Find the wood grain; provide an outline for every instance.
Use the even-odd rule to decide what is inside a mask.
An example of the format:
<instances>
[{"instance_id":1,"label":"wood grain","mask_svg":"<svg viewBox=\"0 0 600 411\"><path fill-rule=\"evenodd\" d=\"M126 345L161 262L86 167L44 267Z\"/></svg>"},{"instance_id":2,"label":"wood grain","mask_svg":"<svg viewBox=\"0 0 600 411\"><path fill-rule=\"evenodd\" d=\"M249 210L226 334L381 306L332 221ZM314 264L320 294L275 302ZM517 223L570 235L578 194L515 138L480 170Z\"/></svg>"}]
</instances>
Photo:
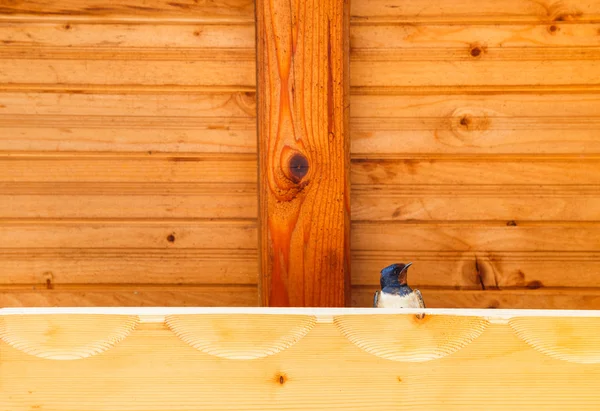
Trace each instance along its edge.
<instances>
[{"instance_id":1,"label":"wood grain","mask_svg":"<svg viewBox=\"0 0 600 411\"><path fill-rule=\"evenodd\" d=\"M0 301L0 305L257 305L256 98L254 5L252 1L146 1L142 4L125 0L107 4L75 0L52 5L35 0L0 4L0 165L5 171L0 179Z\"/></svg>"},{"instance_id":2,"label":"wood grain","mask_svg":"<svg viewBox=\"0 0 600 411\"><path fill-rule=\"evenodd\" d=\"M66 19L73 20L77 19L104 20L120 20L147 21L151 22L169 19L187 22L240 22L251 23L254 9L253 2L246 0L229 0L201 1L185 0L169 2L162 0L153 0L145 1L142 6L136 0L120 0L106 3L83 0L70 0L55 4L51 4L38 0L28 0L16 3L11 2L2 5L0 9L0 15L3 19L14 20L37 17L45 20Z\"/></svg>"},{"instance_id":3,"label":"wood grain","mask_svg":"<svg viewBox=\"0 0 600 411\"><path fill-rule=\"evenodd\" d=\"M252 219L257 217L256 184L182 183L74 183L0 183L0 214L5 218L57 218L106 219L115 218L119 219L204 218L238 218Z\"/></svg>"},{"instance_id":4,"label":"wood grain","mask_svg":"<svg viewBox=\"0 0 600 411\"><path fill-rule=\"evenodd\" d=\"M56 151L149 152L237 152L252 153L256 151L256 119L221 117L187 117L189 118L162 116L153 117L143 116L130 117L120 116L91 116L81 117L62 114L58 115L0 115L0 147L9 151L33 150Z\"/></svg>"},{"instance_id":5,"label":"wood grain","mask_svg":"<svg viewBox=\"0 0 600 411\"><path fill-rule=\"evenodd\" d=\"M360 186L353 190L354 196L352 200L352 216L353 220L394 221L460 221L493 220L507 221L511 220L530 221L591 221L600 219L600 186L574 185L553 186L511 185L507 184L500 187L491 185L474 186L438 185L407 186L397 185Z\"/></svg>"},{"instance_id":6,"label":"wood grain","mask_svg":"<svg viewBox=\"0 0 600 411\"><path fill-rule=\"evenodd\" d=\"M165 94L79 94L57 93L10 93L0 93L0 149L11 151L37 150L44 151L94 151L113 152L117 151L138 152L234 152L255 153L256 149L255 93L235 92L223 93Z\"/></svg>"},{"instance_id":7,"label":"wood grain","mask_svg":"<svg viewBox=\"0 0 600 411\"><path fill-rule=\"evenodd\" d=\"M433 64L429 64L425 61L400 61L389 58L378 61L367 59L360 61L353 61L351 65L351 82L353 86L362 87L419 86L450 86L454 87L469 86L492 85L500 86L509 85L557 85L600 84L600 63L596 60L550 60L525 61L521 60L501 61L488 60L484 57L475 61L437 61Z\"/></svg>"},{"instance_id":8,"label":"wood grain","mask_svg":"<svg viewBox=\"0 0 600 411\"><path fill-rule=\"evenodd\" d=\"M378 23L426 23L433 24L447 22L500 24L516 22L558 22L562 21L573 22L600 22L600 3L596 0L568 0L557 2L551 0L533 1L511 0L503 0L500 8L495 0L485 0L478 3L475 8L469 0L416 0L400 1L378 0L358 0L352 3L352 10L353 24L365 23L369 24Z\"/></svg>"},{"instance_id":9,"label":"wood grain","mask_svg":"<svg viewBox=\"0 0 600 411\"><path fill-rule=\"evenodd\" d=\"M600 100L598 94L543 94L530 92L517 94L471 95L467 94L457 95L353 95L352 100L352 152L355 157L365 155L403 153L425 154L429 153L450 154L469 153L492 154L533 154L598 153L596 134L600 123Z\"/></svg>"},{"instance_id":10,"label":"wood grain","mask_svg":"<svg viewBox=\"0 0 600 411\"><path fill-rule=\"evenodd\" d=\"M2 343L0 373L3 377L4 396L0 397L0 407L17 411L39 408L68 410L83 406L91 411L110 410L186 410L269 409L275 407L279 409L334 410L394 409L401 410L447 410L504 409L595 410L600 403L600 396L595 388L600 380L598 357L597 312L579 317L576 313L547 315L537 312L521 314L513 311L507 320L492 310L465 310L443 314L430 314L420 321L405 313L379 314L366 310L353 314L332 314L319 310L311 316L299 314L268 314L274 323L292 324L324 317L330 321L318 321L291 345L260 359L227 359L194 349L165 325L164 315L147 316L122 340L105 351L88 359L61 361L40 358ZM184 331L193 332L203 326L215 349L225 350L244 334L248 337L234 347L238 350L253 349L252 341L269 339L275 343L296 335L288 329L267 329L263 314L231 314L221 317L206 313L177 315ZM71 347L90 338L86 334L64 327L48 328L44 314L38 314L39 323L21 330L33 334L49 330L48 344L70 336ZM76 314L60 314L62 321L75 321ZM114 320L115 316L107 315L98 325ZM54 382L59 367L61 377ZM94 314L83 315L93 321ZM228 327L236 321L240 327ZM28 314L34 322L37 315ZM391 386L395 395L389 395Z\"/></svg>"},{"instance_id":11,"label":"wood grain","mask_svg":"<svg viewBox=\"0 0 600 411\"><path fill-rule=\"evenodd\" d=\"M352 159L351 178L353 185L446 185L496 185L500 189L502 185L568 185L574 183L580 185L600 185L600 162L595 156L495 156L437 156L433 155L413 156L401 155L393 156L370 158L362 158Z\"/></svg>"},{"instance_id":12,"label":"wood grain","mask_svg":"<svg viewBox=\"0 0 600 411\"><path fill-rule=\"evenodd\" d=\"M409 283L418 288L424 288L487 290L499 290L509 293L516 289L523 291L565 287L581 288L597 288L599 283L598 273L600 268L600 254L595 251L566 252L516 251L498 252L486 251L435 251L375 250L371 251L353 250L352 284L364 286L379 287L380 270L388 265L398 261L413 262L409 276Z\"/></svg>"},{"instance_id":13,"label":"wood grain","mask_svg":"<svg viewBox=\"0 0 600 411\"><path fill-rule=\"evenodd\" d=\"M85 240L81 245L91 248L48 248L0 249L0 286L19 286L41 289L61 289L66 285L84 285L101 288L107 284L136 284L145 285L152 284L167 287L174 284L184 285L199 285L203 284L256 285L258 278L258 257L256 249L230 249L202 248L194 249L170 247L166 248L93 248L99 245ZM232 235L235 231L229 230L226 235Z\"/></svg>"},{"instance_id":14,"label":"wood grain","mask_svg":"<svg viewBox=\"0 0 600 411\"><path fill-rule=\"evenodd\" d=\"M495 251L505 252L518 251L592 251L600 248L600 222L576 222L572 223L562 222L542 223L510 221L506 222L435 222L425 223L359 222L352 222L352 248L358 250L392 250L405 253L412 251Z\"/></svg>"},{"instance_id":15,"label":"wood grain","mask_svg":"<svg viewBox=\"0 0 600 411\"><path fill-rule=\"evenodd\" d=\"M7 316L0 318L0 340L12 347L26 353L40 358L54 360L74 360L91 357L106 351L127 337L135 328L139 321L138 316L127 316L77 315L70 317L58 315L49 315L42 318L35 316L24 315L26 316Z\"/></svg>"},{"instance_id":16,"label":"wood grain","mask_svg":"<svg viewBox=\"0 0 600 411\"><path fill-rule=\"evenodd\" d=\"M431 308L469 308L518 309L537 309L576 310L600 310L600 288L582 289L564 287L566 288L531 290L462 290L433 288L420 290L427 306ZM377 287L352 287L352 307L372 307L374 293Z\"/></svg>"},{"instance_id":17,"label":"wood grain","mask_svg":"<svg viewBox=\"0 0 600 411\"><path fill-rule=\"evenodd\" d=\"M66 115L82 119L89 117L94 118L101 116L134 118L141 117L180 117L181 121L192 118L203 119L218 118L246 119L255 118L256 106L256 92L217 91L213 92L187 93L153 93L150 87L147 91L141 90L137 93L105 93L101 94L87 93L34 93L4 92L0 93L0 112L7 120L14 115L41 117Z\"/></svg>"},{"instance_id":18,"label":"wood grain","mask_svg":"<svg viewBox=\"0 0 600 411\"><path fill-rule=\"evenodd\" d=\"M225 154L205 153L201 154L179 153L120 153L110 154L94 152L90 153L43 153L27 152L23 153L0 153L0 169L4 170L0 177L0 181L18 183L25 182L48 183L70 182L105 183L236 183L256 183L256 156L244 154Z\"/></svg>"},{"instance_id":19,"label":"wood grain","mask_svg":"<svg viewBox=\"0 0 600 411\"><path fill-rule=\"evenodd\" d=\"M16 84L22 83L41 84L68 84L85 86L90 85L126 85L130 84L149 85L183 85L226 86L233 85L237 87L255 86L255 65L253 60L236 60L235 55L228 55L224 53L214 53L206 56L206 61L191 60L181 61L154 61L150 62L141 60L101 60L47 59L39 60L30 58L18 59L4 59L0 61L0 82ZM33 66L37 67L35 72L26 69Z\"/></svg>"},{"instance_id":20,"label":"wood grain","mask_svg":"<svg viewBox=\"0 0 600 411\"><path fill-rule=\"evenodd\" d=\"M255 47L254 28L253 22L241 24L220 24L209 21L204 24L193 23L187 24L170 24L159 19L151 24L127 23L126 22L97 24L97 18L86 21L74 21L50 22L53 16L46 14L38 21L29 21L17 23L4 22L0 27L0 40L3 44L3 53L10 52L11 47L28 49L33 53L43 47L95 48L103 50L142 52L147 49L150 55L152 51L162 48L165 53L170 49L184 53L207 48L234 48L240 50L251 50Z\"/></svg>"},{"instance_id":21,"label":"wood grain","mask_svg":"<svg viewBox=\"0 0 600 411\"><path fill-rule=\"evenodd\" d=\"M48 290L45 286L39 287L0 288L0 306L5 307L141 307L164 307L168 306L185 307L217 306L258 306L258 294L257 287L253 285L242 285L238 286L220 285L178 286L172 284L155 286L149 285L123 285L113 286L107 285L77 286L65 286Z\"/></svg>"},{"instance_id":22,"label":"wood grain","mask_svg":"<svg viewBox=\"0 0 600 411\"><path fill-rule=\"evenodd\" d=\"M458 23L450 24L400 24L352 25L351 30L351 45L353 49L404 49L429 49L432 53L458 49L470 52L475 46L481 46L488 50L507 47L519 48L523 54L545 47L569 47L573 52L580 51L582 47L600 46L600 37L596 34L600 24L551 21L546 23L542 21L536 23L524 24L462 24Z\"/></svg>"},{"instance_id":23,"label":"wood grain","mask_svg":"<svg viewBox=\"0 0 600 411\"><path fill-rule=\"evenodd\" d=\"M342 306L349 302L349 158L348 111L349 83L348 65L349 47L348 43L349 3L331 0L322 2L318 8L307 7L303 3L269 2L260 0L257 4L258 99L260 235L262 304L269 306Z\"/></svg>"},{"instance_id":24,"label":"wood grain","mask_svg":"<svg viewBox=\"0 0 600 411\"><path fill-rule=\"evenodd\" d=\"M38 219L28 220L0 220L0 249L47 248L71 249L84 247L93 248L162 248L251 249L256 249L256 223L252 220L187 220L183 219L169 220L90 220L42 220Z\"/></svg>"}]
</instances>

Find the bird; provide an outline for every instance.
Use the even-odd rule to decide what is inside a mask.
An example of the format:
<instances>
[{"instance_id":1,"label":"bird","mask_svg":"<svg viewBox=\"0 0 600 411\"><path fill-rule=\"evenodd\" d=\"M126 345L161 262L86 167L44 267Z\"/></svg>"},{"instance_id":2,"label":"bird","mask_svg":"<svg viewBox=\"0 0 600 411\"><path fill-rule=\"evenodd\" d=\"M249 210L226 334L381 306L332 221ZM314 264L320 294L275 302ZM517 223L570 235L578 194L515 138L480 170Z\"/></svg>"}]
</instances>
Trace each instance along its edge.
<instances>
[{"instance_id":1,"label":"bird","mask_svg":"<svg viewBox=\"0 0 600 411\"><path fill-rule=\"evenodd\" d=\"M407 272L412 263L405 264L401 263L396 263L383 268L380 273L380 282L381 290L375 292L373 304L373 308L425 308L425 304L421 292L417 289L413 289L407 285ZM424 314L417 314L417 318L421 319L424 318Z\"/></svg>"}]
</instances>

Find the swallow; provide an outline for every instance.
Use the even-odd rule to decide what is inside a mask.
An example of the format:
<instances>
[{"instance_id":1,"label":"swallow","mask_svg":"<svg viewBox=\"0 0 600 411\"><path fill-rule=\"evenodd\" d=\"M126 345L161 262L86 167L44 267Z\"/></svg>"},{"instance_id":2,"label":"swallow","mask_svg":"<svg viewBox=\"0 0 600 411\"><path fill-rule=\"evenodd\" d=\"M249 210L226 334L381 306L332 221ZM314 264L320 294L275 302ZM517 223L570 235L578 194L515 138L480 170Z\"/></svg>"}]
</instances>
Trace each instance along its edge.
<instances>
[{"instance_id":1,"label":"swallow","mask_svg":"<svg viewBox=\"0 0 600 411\"><path fill-rule=\"evenodd\" d=\"M381 270L380 275L380 279L381 291L376 291L374 297L373 308L425 308L425 304L422 296L419 290L410 288L407 284L407 272L412 263L405 264L400 263L390 265ZM417 314L417 318L421 319L424 318L424 314Z\"/></svg>"}]
</instances>

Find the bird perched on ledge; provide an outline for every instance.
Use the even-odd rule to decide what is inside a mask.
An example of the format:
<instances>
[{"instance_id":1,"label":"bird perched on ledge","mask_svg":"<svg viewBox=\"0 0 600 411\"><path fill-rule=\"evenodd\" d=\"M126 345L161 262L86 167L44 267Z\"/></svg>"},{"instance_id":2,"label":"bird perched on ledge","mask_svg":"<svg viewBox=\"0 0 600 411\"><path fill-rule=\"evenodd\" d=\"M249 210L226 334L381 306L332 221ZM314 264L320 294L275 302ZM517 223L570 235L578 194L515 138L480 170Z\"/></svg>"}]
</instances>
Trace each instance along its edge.
<instances>
[{"instance_id":1,"label":"bird perched on ledge","mask_svg":"<svg viewBox=\"0 0 600 411\"><path fill-rule=\"evenodd\" d=\"M381 287L381 291L376 291L374 297L374 308L425 308L424 300L419 290L410 288L407 284L407 272L412 263L404 264L400 263L390 265L381 270L380 283ZM424 318L424 314L418 314L417 318L421 319Z\"/></svg>"}]
</instances>

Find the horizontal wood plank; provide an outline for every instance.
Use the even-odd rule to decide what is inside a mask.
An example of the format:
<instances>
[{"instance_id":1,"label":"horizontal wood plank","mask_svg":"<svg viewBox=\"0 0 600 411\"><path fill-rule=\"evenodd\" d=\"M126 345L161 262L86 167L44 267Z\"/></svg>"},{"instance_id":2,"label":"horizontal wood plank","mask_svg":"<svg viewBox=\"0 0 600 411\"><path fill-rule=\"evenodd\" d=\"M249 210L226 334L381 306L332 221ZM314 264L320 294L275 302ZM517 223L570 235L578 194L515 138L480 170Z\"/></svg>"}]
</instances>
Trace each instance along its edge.
<instances>
[{"instance_id":1,"label":"horizontal wood plank","mask_svg":"<svg viewBox=\"0 0 600 411\"><path fill-rule=\"evenodd\" d=\"M590 21L600 21L600 3L596 0L567 0L557 3L550 0L535 1L509 0L503 0L501 4L493 0L484 0L477 3L477 7L473 7L473 3L468 0L457 0L453 1L443 0L359 0L352 3L351 13L354 23L404 22L421 23L447 22L494 23L517 22Z\"/></svg>"},{"instance_id":2,"label":"horizontal wood plank","mask_svg":"<svg viewBox=\"0 0 600 411\"><path fill-rule=\"evenodd\" d=\"M425 0L395 1L383 0L359 0L351 4L351 14L353 23L376 23L384 21L403 22L471 22L475 23L575 21L600 21L600 6L596 0L577 1L571 0L554 3L549 0L534 3L517 0L504 0L501 8L492 0L481 1L475 10L469 1ZM133 0L120 0L112 3L92 4L83 0L70 0L59 5L49 4L39 0L30 0L25 2L7 4L0 8L2 19L9 20L42 17L47 19L76 20L80 19L150 21L170 19L177 21L202 22L237 22L252 23L254 18L254 3L246 0L199 2L188 0L173 2L158 0L146 1L142 7Z\"/></svg>"},{"instance_id":3,"label":"horizontal wood plank","mask_svg":"<svg viewBox=\"0 0 600 411\"><path fill-rule=\"evenodd\" d=\"M0 215L11 218L256 218L256 188L254 184L150 183L73 183L50 184L36 183L0 183ZM499 192L496 186L475 186L462 188L454 186L383 186L365 186L355 189L352 201L352 216L353 220L390 221L478 221L482 220L557 221L588 221L600 219L597 205L600 186L560 186L544 188L537 186L506 186Z\"/></svg>"},{"instance_id":4,"label":"horizontal wood plank","mask_svg":"<svg viewBox=\"0 0 600 411\"><path fill-rule=\"evenodd\" d=\"M123 19L137 21L147 19L157 20L176 19L185 21L210 22L252 22L254 7L253 2L245 0L222 0L206 1L180 0L171 2L162 0L148 0L141 4L135 0L121 0L109 2L92 2L85 0L72 0L64 1L59 4L51 3L40 0L28 0L23 2L3 4L0 8L0 15L5 19L11 19L33 17L71 19L85 18L96 20L114 20Z\"/></svg>"},{"instance_id":5,"label":"horizontal wood plank","mask_svg":"<svg viewBox=\"0 0 600 411\"><path fill-rule=\"evenodd\" d=\"M54 23L42 20L19 23L4 22L0 26L0 41L3 45L2 53L10 53L11 47L29 49L32 53L39 52L40 48L49 47L90 48L104 50L111 49L115 51L124 50L131 52L140 52L147 50L150 55L154 49L162 48L166 52L171 49L192 53L196 50L210 48L232 48L252 50L255 46L254 29L253 23L239 24L174 24L164 23L158 20L153 24L120 23L116 24L107 23L99 24L74 21L66 21ZM51 19L50 15L45 15L45 19Z\"/></svg>"},{"instance_id":6,"label":"horizontal wood plank","mask_svg":"<svg viewBox=\"0 0 600 411\"><path fill-rule=\"evenodd\" d=\"M597 142L596 134L600 123L600 96L596 94L528 94L469 95L357 95L352 98L352 150L355 155L381 153L535 153L597 153L600 148Z\"/></svg>"},{"instance_id":7,"label":"horizontal wood plank","mask_svg":"<svg viewBox=\"0 0 600 411\"><path fill-rule=\"evenodd\" d=\"M256 121L250 118L210 117L184 117L148 116L125 117L117 116L82 116L60 115L0 115L0 149L6 150L59 151L144 152L238 152L251 153L256 152Z\"/></svg>"},{"instance_id":8,"label":"horizontal wood plank","mask_svg":"<svg viewBox=\"0 0 600 411\"><path fill-rule=\"evenodd\" d=\"M0 177L1 182L44 182L48 183L69 182L106 182L173 183L256 183L256 156L241 154L218 155L205 154L197 155L185 153L179 154L139 154L105 155L97 153L59 154L12 153L0 156L0 169L4 170Z\"/></svg>"},{"instance_id":9,"label":"horizontal wood plank","mask_svg":"<svg viewBox=\"0 0 600 411\"><path fill-rule=\"evenodd\" d=\"M354 222L352 234L352 249L373 251L378 250L397 251L405 256L412 251L486 251L490 252L499 251L503 252L526 251L592 251L600 248L600 224L594 222L566 223L562 222L542 223L526 223L510 221L506 222L472 222L466 223L434 222L430 223Z\"/></svg>"},{"instance_id":10,"label":"horizontal wood plank","mask_svg":"<svg viewBox=\"0 0 600 411\"><path fill-rule=\"evenodd\" d=\"M494 85L498 86L511 85L560 85L600 84L600 61L596 60L525 61L521 60L507 61L496 61L471 57L473 61L398 61L389 59L380 61L364 60L351 62L351 85L358 87L425 86L451 86L456 87L469 86Z\"/></svg>"},{"instance_id":11,"label":"horizontal wood plank","mask_svg":"<svg viewBox=\"0 0 600 411\"><path fill-rule=\"evenodd\" d=\"M7 45L0 52L0 57L5 59L26 60L46 60L59 61L63 60L76 61L96 61L100 60L140 62L145 61L156 63L179 61L188 64L195 62L202 62L221 61L225 69L228 67L227 61L252 61L254 54L252 49L230 47L226 48L187 48L165 47L116 47L106 46L102 47L88 46L45 46L41 47L35 46Z\"/></svg>"},{"instance_id":12,"label":"horizontal wood plank","mask_svg":"<svg viewBox=\"0 0 600 411\"><path fill-rule=\"evenodd\" d=\"M197 93L152 93L151 87L149 91L135 94L125 93L84 94L80 93L34 93L4 92L0 93L0 112L3 116L5 122L16 116L24 116L19 121L26 122L27 118L36 119L47 119L51 116L72 116L72 120L80 124L88 118L92 119L102 116L131 118L180 117L180 122L189 119L210 119L214 118L253 119L256 115L256 92L208 91Z\"/></svg>"},{"instance_id":13,"label":"horizontal wood plank","mask_svg":"<svg viewBox=\"0 0 600 411\"><path fill-rule=\"evenodd\" d=\"M31 21L23 23L5 23L0 26L0 41L6 46L33 47L66 46L73 47L126 48L173 48L186 51L202 48L224 48L255 49L254 22L243 24L191 24L187 25L156 22L152 25L136 24L92 24L77 21L52 23ZM350 40L352 49L462 48L470 51L474 45L482 45L488 49L492 47L514 47L533 48L558 46L579 47L600 46L600 38L596 35L600 24L550 23L539 22L535 24L491 25L475 25L466 24L438 25L434 24L420 25L353 25L350 29Z\"/></svg>"},{"instance_id":14,"label":"horizontal wood plank","mask_svg":"<svg viewBox=\"0 0 600 411\"><path fill-rule=\"evenodd\" d=\"M562 288L553 290L507 290L503 291L489 290L484 291L468 290L455 290L427 289L421 290L426 306L430 308L473 308L526 309L588 310L600 310L600 289L572 289ZM353 307L372 307L375 288L354 287L352 291L352 301Z\"/></svg>"},{"instance_id":15,"label":"horizontal wood plank","mask_svg":"<svg viewBox=\"0 0 600 411\"><path fill-rule=\"evenodd\" d=\"M57 289L35 288L29 287L29 289L0 287L0 307L105 307L120 306L124 307L169 306L184 306L188 307L209 306L258 306L258 294L257 287L253 285L243 286L212 285L198 286L93 286L88 287L74 286Z\"/></svg>"},{"instance_id":16,"label":"horizontal wood plank","mask_svg":"<svg viewBox=\"0 0 600 411\"><path fill-rule=\"evenodd\" d=\"M71 153L57 154L53 153L25 154L16 153L0 155L0 167L3 171L0 181L7 182L166 182L213 182L256 183L256 161L254 156L242 154L217 155L205 154L139 154L107 155L79 153L75 156ZM583 157L525 157L521 158L505 157L434 157L395 157L382 158L353 158L351 170L351 182L357 186L378 184L387 185L406 185L465 184L469 185L524 184L567 185L575 183L579 185L600 185L600 161L593 156Z\"/></svg>"},{"instance_id":17,"label":"horizontal wood plank","mask_svg":"<svg viewBox=\"0 0 600 411\"><path fill-rule=\"evenodd\" d=\"M223 93L188 95L116 94L0 93L0 145L5 150L32 150L171 151L256 152L255 122L255 93ZM596 95L519 95L408 96L360 95L353 96L351 125L352 151L357 156L368 153L567 153L597 152L600 147L595 135L599 124L600 98Z\"/></svg>"},{"instance_id":18,"label":"horizontal wood plank","mask_svg":"<svg viewBox=\"0 0 600 411\"><path fill-rule=\"evenodd\" d=\"M87 248L48 249L42 248L5 249L0 249L0 287L10 285L28 285L37 289L62 287L66 285L93 285L101 287L107 284L152 284L165 286L179 284L211 284L256 285L258 276L258 256L256 250L237 250L211 248L199 249L142 249L120 248L109 249ZM95 244L87 244L93 248Z\"/></svg>"},{"instance_id":19,"label":"horizontal wood plank","mask_svg":"<svg viewBox=\"0 0 600 411\"><path fill-rule=\"evenodd\" d=\"M524 54L541 47L569 47L574 52L579 51L578 47L600 46L600 38L597 34L600 24L584 24L540 21L539 23L494 25L490 24L436 24L411 25L407 24L371 25L354 25L351 29L351 46L355 49L402 49L406 51L416 48L427 49L434 53L448 48L461 49L470 56L474 47L481 47L483 51L489 51L494 48L505 47L520 47Z\"/></svg>"},{"instance_id":20,"label":"horizontal wood plank","mask_svg":"<svg viewBox=\"0 0 600 411\"><path fill-rule=\"evenodd\" d=\"M567 156L548 157L540 156L521 157L499 156L454 156L450 157L438 156L390 156L377 158L371 154L370 158L354 158L351 170L351 180L354 185L441 185L445 184L464 185L501 185L505 184L520 185L526 184L561 185L600 185L600 160L592 156L585 157Z\"/></svg>"},{"instance_id":21,"label":"horizontal wood plank","mask_svg":"<svg viewBox=\"0 0 600 411\"><path fill-rule=\"evenodd\" d=\"M375 86L355 86L351 88L353 95L388 96L408 95L413 96L448 95L497 95L522 94L526 93L533 94L598 94L600 90L600 84L506 84L502 85L481 84L477 85L463 85L459 86L445 85L427 85ZM63 90L63 88L44 85L2 85L0 89L25 91L34 90L46 91L55 90ZM71 88L81 93L85 93L90 91L79 87ZM130 92L134 88L118 87L125 92ZM162 88L170 92L175 90L174 88ZM109 89L105 85L100 90Z\"/></svg>"},{"instance_id":22,"label":"horizontal wood plank","mask_svg":"<svg viewBox=\"0 0 600 411\"><path fill-rule=\"evenodd\" d=\"M207 56L205 61L190 60L182 61L105 60L66 60L6 59L0 60L0 83L19 84L70 84L83 86L92 85L127 85L131 84L146 85L179 85L230 86L242 87L256 85L254 60L238 60L232 55L215 53L211 56ZM36 66L35 70L27 69Z\"/></svg>"},{"instance_id":23,"label":"horizontal wood plank","mask_svg":"<svg viewBox=\"0 0 600 411\"><path fill-rule=\"evenodd\" d=\"M7 218L118 218L122 219L201 218L257 218L256 189L255 184L233 184L125 183L117 184L95 183L59 183L55 184L33 183L0 183L0 216Z\"/></svg>"},{"instance_id":24,"label":"horizontal wood plank","mask_svg":"<svg viewBox=\"0 0 600 411\"><path fill-rule=\"evenodd\" d=\"M440 62L468 62L481 64L481 66L472 64L468 67L487 69L486 63L507 64L517 62L526 62L540 66L538 62L572 61L576 64L583 64L587 61L597 60L600 55L600 47L540 47L536 48L516 47L494 47L475 43L466 47L416 48L392 48L378 49L374 48L354 49L350 59L358 65L364 62L371 63L385 63L385 65L412 62L431 63Z\"/></svg>"},{"instance_id":25,"label":"horizontal wood plank","mask_svg":"<svg viewBox=\"0 0 600 411\"><path fill-rule=\"evenodd\" d=\"M255 153L256 149L255 93L251 92L176 94L80 94L58 93L10 93L0 93L0 150L15 151L91 151L114 152L118 151L139 152L234 152Z\"/></svg>"},{"instance_id":26,"label":"horizontal wood plank","mask_svg":"<svg viewBox=\"0 0 600 411\"><path fill-rule=\"evenodd\" d=\"M570 287L579 288L600 288L600 253L595 251L585 252L540 252L536 251L528 252L519 251L509 252L467 251L463 252L443 251L436 252L420 251L387 251L381 250L365 251L353 250L352 285L378 287L380 271L385 267L393 263L404 262L413 262L409 274L409 282L411 286L430 288L488 290L501 289L509 292L514 289L533 289Z\"/></svg>"},{"instance_id":27,"label":"horizontal wood plank","mask_svg":"<svg viewBox=\"0 0 600 411\"><path fill-rule=\"evenodd\" d=\"M361 186L353 191L352 216L353 220L394 221L457 221L495 220L570 221L600 220L600 186L579 186L575 185L553 186L506 185L501 186L456 186L452 185L394 186L381 185L375 186Z\"/></svg>"},{"instance_id":28,"label":"horizontal wood plank","mask_svg":"<svg viewBox=\"0 0 600 411\"><path fill-rule=\"evenodd\" d=\"M45 220L0 220L0 249L49 248L56 249L60 248L69 249L86 248L111 249L115 248L132 249L158 248L162 249L173 248L195 249L199 248L214 249L257 249L257 233L256 222L252 220L161 220L157 221L145 220Z\"/></svg>"}]
</instances>

